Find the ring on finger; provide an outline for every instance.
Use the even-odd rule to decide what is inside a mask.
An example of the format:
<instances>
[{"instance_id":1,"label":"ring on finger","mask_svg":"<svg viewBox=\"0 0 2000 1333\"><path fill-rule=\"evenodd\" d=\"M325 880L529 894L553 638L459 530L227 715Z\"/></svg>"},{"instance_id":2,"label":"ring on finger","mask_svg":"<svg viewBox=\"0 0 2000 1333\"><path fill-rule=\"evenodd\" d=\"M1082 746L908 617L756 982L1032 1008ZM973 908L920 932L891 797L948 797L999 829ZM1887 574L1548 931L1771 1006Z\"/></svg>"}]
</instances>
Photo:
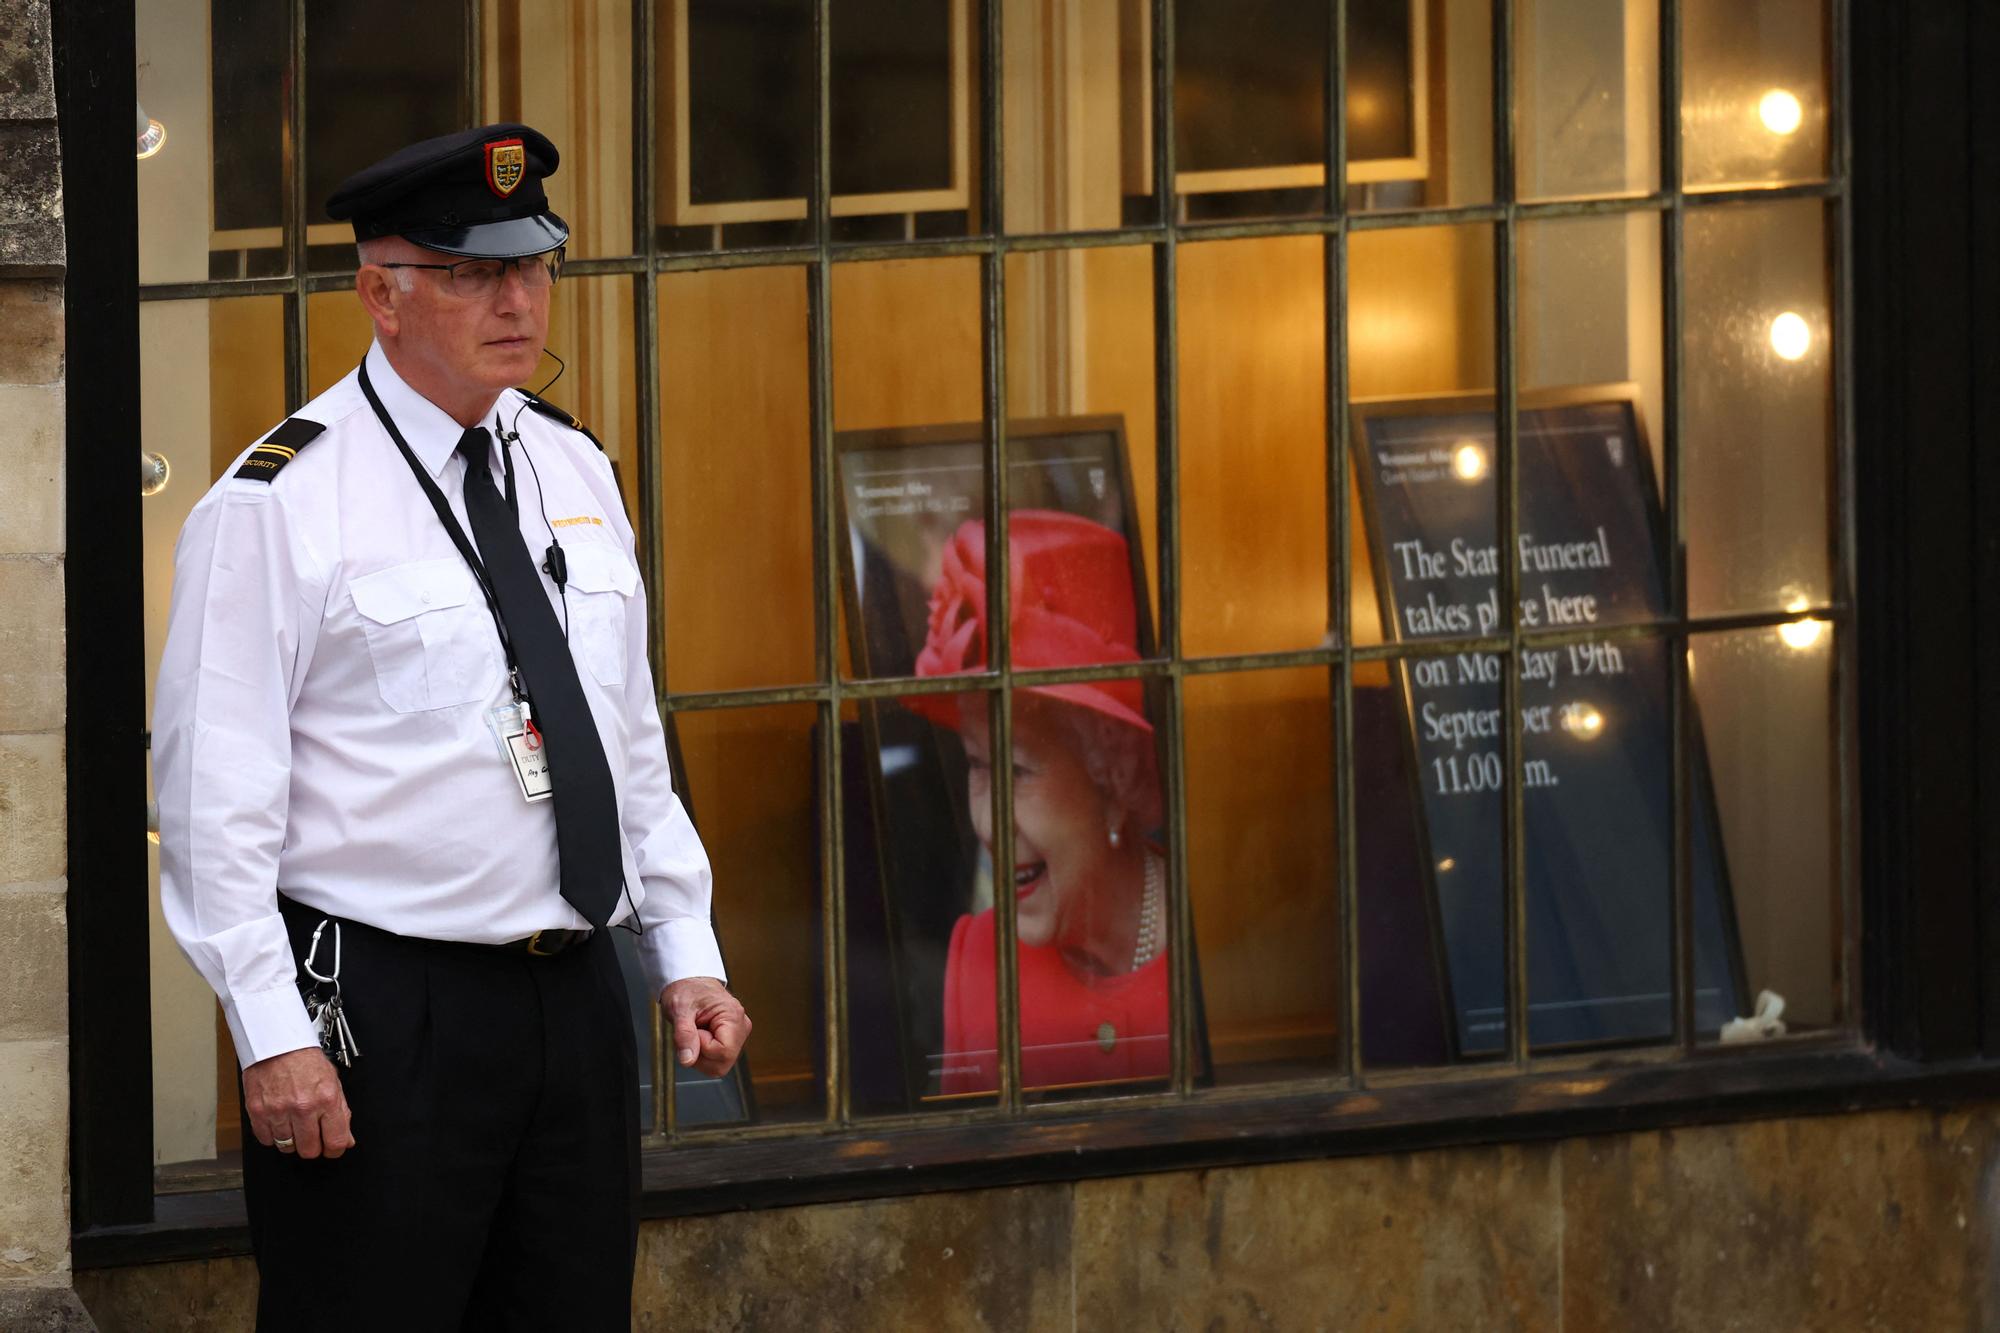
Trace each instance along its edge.
<instances>
[{"instance_id":1,"label":"ring on finger","mask_svg":"<svg viewBox=\"0 0 2000 1333\"><path fill-rule=\"evenodd\" d=\"M281 1152L291 1152L295 1150L295 1139L287 1136L273 1139L274 1146Z\"/></svg>"}]
</instances>

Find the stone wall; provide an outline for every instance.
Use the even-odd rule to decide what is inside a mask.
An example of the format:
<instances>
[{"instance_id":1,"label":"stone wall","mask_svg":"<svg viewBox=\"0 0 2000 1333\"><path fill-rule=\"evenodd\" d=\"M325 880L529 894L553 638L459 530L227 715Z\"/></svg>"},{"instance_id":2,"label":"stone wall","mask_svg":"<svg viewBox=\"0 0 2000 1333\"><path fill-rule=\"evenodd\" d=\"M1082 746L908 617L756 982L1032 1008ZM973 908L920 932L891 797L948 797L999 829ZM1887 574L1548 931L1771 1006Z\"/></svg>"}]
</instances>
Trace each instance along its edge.
<instances>
[{"instance_id":1,"label":"stone wall","mask_svg":"<svg viewBox=\"0 0 2000 1333\"><path fill-rule=\"evenodd\" d=\"M1775 1330L1932 1330L2000 1328L2000 1105L1953 1111L1899 1111L1760 1122L1560 1141L1156 1175L663 1221L643 1228L634 1324L637 1329L1132 1329ZM78 1291L104 1331L249 1330L255 1270L242 1259L79 1272Z\"/></svg>"},{"instance_id":2,"label":"stone wall","mask_svg":"<svg viewBox=\"0 0 2000 1333\"><path fill-rule=\"evenodd\" d=\"M0 1327L76 1327L82 1318L71 1293L68 1193L68 1072L65 889L64 426L62 193L48 0L0 0L0 773L0 944L7 961L0 969Z\"/></svg>"}]
</instances>

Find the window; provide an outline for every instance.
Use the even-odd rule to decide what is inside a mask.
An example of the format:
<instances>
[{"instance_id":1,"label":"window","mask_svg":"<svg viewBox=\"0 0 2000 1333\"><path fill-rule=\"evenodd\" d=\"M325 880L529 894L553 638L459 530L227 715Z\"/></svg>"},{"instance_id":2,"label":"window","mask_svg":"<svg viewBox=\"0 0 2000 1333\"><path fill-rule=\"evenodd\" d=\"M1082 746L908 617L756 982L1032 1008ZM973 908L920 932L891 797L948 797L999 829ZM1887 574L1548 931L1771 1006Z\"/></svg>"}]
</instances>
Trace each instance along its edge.
<instances>
[{"instance_id":1,"label":"window","mask_svg":"<svg viewBox=\"0 0 2000 1333\"><path fill-rule=\"evenodd\" d=\"M161 633L172 536L208 478L256 433L348 371L367 346L348 246L317 214L327 182L386 147L471 120L526 119L562 148L551 199L575 230L550 337L569 367L550 394L592 424L617 466L659 611L655 660L681 784L717 868L717 930L758 1034L739 1077L674 1085L657 1053L645 1086L649 1144L681 1155L767 1135L1018 1123L1062 1115L1705 1058L1781 1008L1789 1043L1851 1041L1858 1030L1848 688L1855 650L1845 525L1842 112L1827 70L1838 21L1820 0L1517 0L1503 26L1486 3L1348 1L1346 34L1276 4L938 0L907 25L874 4L478 0L441 17L365 0L312 6L302 35L251 6L179 0L138 7L141 99L172 137L141 169L145 446L170 458L175 484L146 503L149 632ZM234 1062L209 995L154 925L155 1151L169 1181L210 1185L232 1144Z\"/></svg>"}]
</instances>

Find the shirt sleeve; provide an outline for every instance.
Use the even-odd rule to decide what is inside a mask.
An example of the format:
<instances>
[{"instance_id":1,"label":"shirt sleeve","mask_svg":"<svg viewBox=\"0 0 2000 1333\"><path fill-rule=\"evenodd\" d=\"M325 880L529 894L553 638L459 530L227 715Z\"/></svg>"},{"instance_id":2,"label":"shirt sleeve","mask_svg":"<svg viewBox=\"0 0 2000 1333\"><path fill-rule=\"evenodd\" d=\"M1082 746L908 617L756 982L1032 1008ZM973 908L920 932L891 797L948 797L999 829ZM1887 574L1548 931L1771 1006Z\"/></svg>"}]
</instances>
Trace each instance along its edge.
<instances>
[{"instance_id":1,"label":"shirt sleeve","mask_svg":"<svg viewBox=\"0 0 2000 1333\"><path fill-rule=\"evenodd\" d=\"M316 642L327 586L287 523L285 510L269 481L226 480L194 509L177 544L168 631L156 688L152 740L159 817L162 909L168 929L219 997L243 1066L318 1043L296 985L296 966L276 900L278 866L286 831L290 769L290 713Z\"/></svg>"},{"instance_id":2,"label":"shirt sleeve","mask_svg":"<svg viewBox=\"0 0 2000 1333\"><path fill-rule=\"evenodd\" d=\"M679 797L674 790L647 651L649 632L644 580L627 605L625 690L631 737L621 815L623 830L639 870L643 892L637 908L643 931L637 946L654 996L669 982L699 975L727 980L718 942L711 924L712 874L708 856ZM616 524L629 549L633 539L618 508Z\"/></svg>"}]
</instances>

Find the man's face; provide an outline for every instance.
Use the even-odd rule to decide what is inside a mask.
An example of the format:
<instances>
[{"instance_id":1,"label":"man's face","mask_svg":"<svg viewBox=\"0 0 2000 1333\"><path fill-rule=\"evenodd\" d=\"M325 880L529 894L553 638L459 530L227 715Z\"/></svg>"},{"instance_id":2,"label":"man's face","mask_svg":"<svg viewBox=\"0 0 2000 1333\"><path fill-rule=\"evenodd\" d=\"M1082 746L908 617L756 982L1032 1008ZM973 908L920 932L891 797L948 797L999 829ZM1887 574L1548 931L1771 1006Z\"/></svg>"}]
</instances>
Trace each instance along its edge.
<instances>
[{"instance_id":1,"label":"man's face","mask_svg":"<svg viewBox=\"0 0 2000 1333\"><path fill-rule=\"evenodd\" d=\"M396 270L389 274L388 294L394 313L397 350L408 360L422 365L437 382L457 388L499 391L528 380L534 372L546 342L551 287L528 288L516 264L509 263L499 287L483 297L469 298L458 295L448 273L435 270ZM397 237L390 259L403 263L448 264L460 262L463 257L432 251ZM395 279L400 275L412 279L406 292Z\"/></svg>"}]
</instances>

